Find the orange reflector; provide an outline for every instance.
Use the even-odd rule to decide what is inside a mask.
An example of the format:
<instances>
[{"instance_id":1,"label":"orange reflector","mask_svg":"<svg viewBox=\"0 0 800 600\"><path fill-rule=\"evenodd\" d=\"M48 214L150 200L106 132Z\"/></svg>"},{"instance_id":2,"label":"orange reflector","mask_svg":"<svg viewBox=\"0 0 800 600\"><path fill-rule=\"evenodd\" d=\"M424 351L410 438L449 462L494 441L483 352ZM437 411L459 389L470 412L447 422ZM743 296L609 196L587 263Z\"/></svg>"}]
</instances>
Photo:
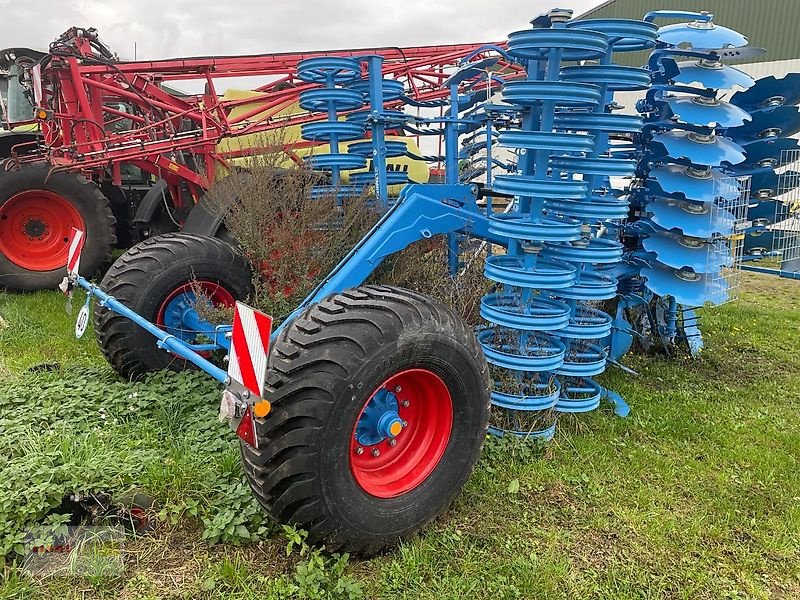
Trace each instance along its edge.
<instances>
[{"instance_id":1,"label":"orange reflector","mask_svg":"<svg viewBox=\"0 0 800 600\"><path fill-rule=\"evenodd\" d=\"M244 441L255 448L258 447L255 431L255 424L250 406L248 406L244 415L236 430L236 434Z\"/></svg>"},{"instance_id":2,"label":"orange reflector","mask_svg":"<svg viewBox=\"0 0 800 600\"><path fill-rule=\"evenodd\" d=\"M48 116L46 111L44 110L39 110L37 113L37 118L39 118L41 120L45 120L47 117Z\"/></svg>"},{"instance_id":3,"label":"orange reflector","mask_svg":"<svg viewBox=\"0 0 800 600\"><path fill-rule=\"evenodd\" d=\"M401 432L403 428L401 423L396 421L391 424L390 429L390 434L393 436L397 436Z\"/></svg>"},{"instance_id":4,"label":"orange reflector","mask_svg":"<svg viewBox=\"0 0 800 600\"><path fill-rule=\"evenodd\" d=\"M267 416L271 410L271 403L267 400L261 400L257 401L253 406L253 412L256 418L263 418Z\"/></svg>"}]
</instances>

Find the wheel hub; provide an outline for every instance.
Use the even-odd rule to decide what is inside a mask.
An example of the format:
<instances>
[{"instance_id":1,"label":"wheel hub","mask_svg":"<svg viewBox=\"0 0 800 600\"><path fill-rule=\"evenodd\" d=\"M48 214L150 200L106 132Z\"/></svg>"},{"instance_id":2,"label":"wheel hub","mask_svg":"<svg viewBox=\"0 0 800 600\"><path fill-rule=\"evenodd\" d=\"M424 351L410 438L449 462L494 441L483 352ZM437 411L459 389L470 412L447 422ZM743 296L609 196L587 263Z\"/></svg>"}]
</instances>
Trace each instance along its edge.
<instances>
[{"instance_id":1,"label":"wheel hub","mask_svg":"<svg viewBox=\"0 0 800 600\"><path fill-rule=\"evenodd\" d=\"M356 482L366 493L381 498L392 498L408 492L422 484L434 470L442 457L450 439L453 420L453 409L451 395L446 385L438 375L426 369L406 369L389 378L367 398L354 424L350 446L350 468Z\"/></svg>"},{"instance_id":2,"label":"wheel hub","mask_svg":"<svg viewBox=\"0 0 800 600\"><path fill-rule=\"evenodd\" d=\"M47 228L45 224L42 220L38 219L29 219L24 226L24 230L27 236L31 238L39 238L43 236Z\"/></svg>"},{"instance_id":3,"label":"wheel hub","mask_svg":"<svg viewBox=\"0 0 800 600\"><path fill-rule=\"evenodd\" d=\"M198 332L187 329L184 323L184 316L187 310L194 310L198 302L207 302L212 307L231 307L235 304L235 300L229 291L217 283L211 281L199 280L194 282L181 285L174 289L162 302L156 316L156 325L187 343L193 343L198 336ZM201 300L197 299L195 290L201 290Z\"/></svg>"},{"instance_id":4,"label":"wheel hub","mask_svg":"<svg viewBox=\"0 0 800 600\"><path fill-rule=\"evenodd\" d=\"M396 437L402 432L403 424L398 412L399 407L397 398L392 391L383 388L376 392L365 407L356 427L356 439L359 444L369 446L377 444L385 440Z\"/></svg>"}]
</instances>

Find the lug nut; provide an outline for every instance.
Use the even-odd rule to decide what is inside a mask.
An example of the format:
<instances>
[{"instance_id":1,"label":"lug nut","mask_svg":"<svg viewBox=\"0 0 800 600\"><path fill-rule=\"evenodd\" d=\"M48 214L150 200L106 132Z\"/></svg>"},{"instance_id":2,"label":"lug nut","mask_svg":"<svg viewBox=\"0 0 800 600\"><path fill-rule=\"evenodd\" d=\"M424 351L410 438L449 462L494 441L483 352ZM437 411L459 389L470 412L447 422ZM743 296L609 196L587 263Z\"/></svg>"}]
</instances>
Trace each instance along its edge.
<instances>
[{"instance_id":1,"label":"lug nut","mask_svg":"<svg viewBox=\"0 0 800 600\"><path fill-rule=\"evenodd\" d=\"M406 420L402 420L402 425L404 428L408 426L408 424Z\"/></svg>"},{"instance_id":2,"label":"lug nut","mask_svg":"<svg viewBox=\"0 0 800 600\"><path fill-rule=\"evenodd\" d=\"M377 457L380 455L380 451L376 448L372 450L372 455L373 457Z\"/></svg>"},{"instance_id":3,"label":"lug nut","mask_svg":"<svg viewBox=\"0 0 800 600\"><path fill-rule=\"evenodd\" d=\"M408 407L410 404L411 403L407 400L403 400L401 404L402 404L403 407Z\"/></svg>"},{"instance_id":4,"label":"lug nut","mask_svg":"<svg viewBox=\"0 0 800 600\"><path fill-rule=\"evenodd\" d=\"M393 438L389 441L390 446L395 447L397 443L397 440Z\"/></svg>"},{"instance_id":5,"label":"lug nut","mask_svg":"<svg viewBox=\"0 0 800 600\"><path fill-rule=\"evenodd\" d=\"M363 447L359 447L361 446L357 447L355 451L357 455L362 455L364 451Z\"/></svg>"},{"instance_id":6,"label":"lug nut","mask_svg":"<svg viewBox=\"0 0 800 600\"><path fill-rule=\"evenodd\" d=\"M396 386L395 388L395 392L399 392L398 393L402 391L402 387L400 386Z\"/></svg>"}]
</instances>

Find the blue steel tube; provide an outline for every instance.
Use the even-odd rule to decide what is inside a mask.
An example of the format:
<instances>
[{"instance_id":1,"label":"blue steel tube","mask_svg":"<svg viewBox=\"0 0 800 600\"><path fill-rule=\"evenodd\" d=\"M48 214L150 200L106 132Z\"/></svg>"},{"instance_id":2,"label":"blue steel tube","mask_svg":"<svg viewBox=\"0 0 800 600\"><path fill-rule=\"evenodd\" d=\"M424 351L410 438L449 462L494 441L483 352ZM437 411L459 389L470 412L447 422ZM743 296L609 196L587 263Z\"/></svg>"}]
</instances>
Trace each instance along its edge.
<instances>
[{"instance_id":1,"label":"blue steel tube","mask_svg":"<svg viewBox=\"0 0 800 600\"><path fill-rule=\"evenodd\" d=\"M385 142L385 125L383 117L384 94L383 87L382 71L383 57L378 55L366 57L368 69L371 124L373 170L375 174L375 194L379 206L385 209L388 203L388 182L386 158L387 154Z\"/></svg>"},{"instance_id":2,"label":"blue steel tube","mask_svg":"<svg viewBox=\"0 0 800 600\"><path fill-rule=\"evenodd\" d=\"M153 324L131 309L127 307L79 275L75 283L84 289L92 296L98 299L101 306L131 320L158 339L157 345L162 348L192 363L219 382L227 385L230 381L227 373L194 351L184 342ZM212 326L208 324L211 329L210 335L214 336L216 332Z\"/></svg>"},{"instance_id":3,"label":"blue steel tube","mask_svg":"<svg viewBox=\"0 0 800 600\"><path fill-rule=\"evenodd\" d=\"M450 111L448 119L444 124L445 140L445 182L450 185L459 183L459 163L458 140L459 135L458 112L458 83L452 83L450 87ZM448 253L448 272L451 277L456 277L459 267L459 236L455 233L449 233L447 237Z\"/></svg>"}]
</instances>

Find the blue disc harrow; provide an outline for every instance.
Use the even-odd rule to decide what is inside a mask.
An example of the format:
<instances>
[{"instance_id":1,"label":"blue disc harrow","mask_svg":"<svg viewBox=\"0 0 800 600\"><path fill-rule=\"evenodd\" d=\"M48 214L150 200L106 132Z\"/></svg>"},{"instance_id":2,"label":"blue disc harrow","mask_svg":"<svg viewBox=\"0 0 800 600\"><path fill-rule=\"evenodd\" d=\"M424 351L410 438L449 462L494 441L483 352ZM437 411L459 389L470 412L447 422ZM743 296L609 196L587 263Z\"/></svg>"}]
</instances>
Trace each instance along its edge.
<instances>
[{"instance_id":1,"label":"blue disc harrow","mask_svg":"<svg viewBox=\"0 0 800 600\"><path fill-rule=\"evenodd\" d=\"M617 309L611 355L617 360L631 348L635 338L649 337L644 343L671 349L678 340L686 341L693 354L703 347L693 310L708 303L721 304L730 297L726 275L738 258L739 224L746 199L746 189L734 175L735 167L747 161L742 141L726 137L729 130L748 129L754 119L745 108L720 99L720 93L736 88L749 89L755 82L745 73L722 63L723 49L742 48L748 43L743 35L714 23L709 13L678 13L658 11L647 15L648 22L663 17L691 17L691 21L659 28L658 45L648 61L654 83L637 106L646 123L638 142L640 152L637 173L641 185L631 190L632 215L625 229L627 249L621 276L626 279Z\"/></svg>"}]
</instances>

